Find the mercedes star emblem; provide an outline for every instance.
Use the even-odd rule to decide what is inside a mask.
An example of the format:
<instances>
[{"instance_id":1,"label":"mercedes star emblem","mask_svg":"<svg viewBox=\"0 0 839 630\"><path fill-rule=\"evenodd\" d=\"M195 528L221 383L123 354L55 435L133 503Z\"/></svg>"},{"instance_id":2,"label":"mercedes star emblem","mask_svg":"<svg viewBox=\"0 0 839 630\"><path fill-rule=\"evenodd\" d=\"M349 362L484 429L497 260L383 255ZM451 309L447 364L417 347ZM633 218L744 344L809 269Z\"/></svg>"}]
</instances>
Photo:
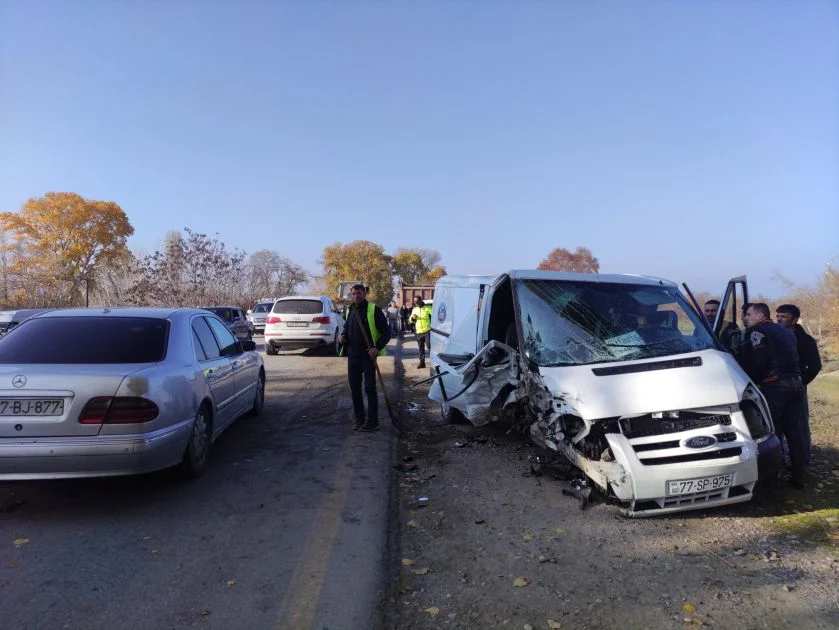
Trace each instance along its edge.
<instances>
[{"instance_id":1,"label":"mercedes star emblem","mask_svg":"<svg viewBox=\"0 0 839 630\"><path fill-rule=\"evenodd\" d=\"M13 387L20 388L26 385L27 380L24 375L19 374L14 377L12 381Z\"/></svg>"}]
</instances>

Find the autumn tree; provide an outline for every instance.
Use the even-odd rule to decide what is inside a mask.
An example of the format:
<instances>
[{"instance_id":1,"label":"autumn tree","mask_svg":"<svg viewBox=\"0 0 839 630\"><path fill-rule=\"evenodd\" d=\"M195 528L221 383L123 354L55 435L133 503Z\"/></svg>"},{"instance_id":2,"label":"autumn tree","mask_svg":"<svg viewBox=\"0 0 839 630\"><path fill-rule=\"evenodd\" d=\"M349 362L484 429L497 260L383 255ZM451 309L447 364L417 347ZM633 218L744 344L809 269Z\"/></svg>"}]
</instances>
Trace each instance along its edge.
<instances>
[{"instance_id":1,"label":"autumn tree","mask_svg":"<svg viewBox=\"0 0 839 630\"><path fill-rule=\"evenodd\" d=\"M335 287L342 281L358 279L370 287L369 300L383 305L393 298L393 282L392 259L379 244L364 240L358 240L346 244L338 243L325 247L320 261L329 286Z\"/></svg>"},{"instance_id":2,"label":"autumn tree","mask_svg":"<svg viewBox=\"0 0 839 630\"><path fill-rule=\"evenodd\" d=\"M545 259L538 265L537 269L569 272L588 273L599 273L599 263L597 259L588 248L579 247L573 252L567 249L557 247L549 253Z\"/></svg>"},{"instance_id":3,"label":"autumn tree","mask_svg":"<svg viewBox=\"0 0 839 630\"><path fill-rule=\"evenodd\" d=\"M404 285L432 284L446 273L446 269L438 264L441 258L439 252L429 249L407 248L399 248L393 256L392 261L393 272Z\"/></svg>"},{"instance_id":4,"label":"autumn tree","mask_svg":"<svg viewBox=\"0 0 839 630\"><path fill-rule=\"evenodd\" d=\"M140 265L138 277L131 290L132 301L137 304L175 306L179 307L226 304L238 304L242 302L241 289L246 277L245 253L238 250L229 250L221 240L185 228L186 237L179 232L169 232L165 238L163 248L145 257Z\"/></svg>"},{"instance_id":5,"label":"autumn tree","mask_svg":"<svg viewBox=\"0 0 839 630\"><path fill-rule=\"evenodd\" d=\"M308 274L302 267L272 250L260 250L251 254L248 259L247 265L249 301L255 301L265 296L280 297L292 294L298 287L308 281Z\"/></svg>"},{"instance_id":6,"label":"autumn tree","mask_svg":"<svg viewBox=\"0 0 839 630\"><path fill-rule=\"evenodd\" d=\"M134 230L122 209L115 202L86 199L75 193L51 192L40 198L33 198L24 203L19 212L0 212L0 227L8 233L7 238L19 253L11 272L18 276L21 286L37 284L41 289L47 287L54 292L58 287L65 286L71 302L82 303L82 288L86 290L96 271L120 259L126 252L126 241Z\"/></svg>"},{"instance_id":7,"label":"autumn tree","mask_svg":"<svg viewBox=\"0 0 839 630\"><path fill-rule=\"evenodd\" d=\"M424 284L434 284L441 278L447 274L447 270L443 267L438 265L433 267L425 274L421 283Z\"/></svg>"},{"instance_id":8,"label":"autumn tree","mask_svg":"<svg viewBox=\"0 0 839 630\"><path fill-rule=\"evenodd\" d=\"M96 269L92 278L90 302L90 306L102 306L113 307L129 305L133 303L131 292L132 288L139 278L143 259L127 250L122 256L114 260L108 265Z\"/></svg>"},{"instance_id":9,"label":"autumn tree","mask_svg":"<svg viewBox=\"0 0 839 630\"><path fill-rule=\"evenodd\" d=\"M774 278L785 286L789 294L777 302L776 306L782 303L795 303L802 311L801 322L813 336L817 339L824 350L831 356L839 355L839 271L828 263L817 284L813 286L799 284L792 281L779 273L774 273Z\"/></svg>"}]
</instances>

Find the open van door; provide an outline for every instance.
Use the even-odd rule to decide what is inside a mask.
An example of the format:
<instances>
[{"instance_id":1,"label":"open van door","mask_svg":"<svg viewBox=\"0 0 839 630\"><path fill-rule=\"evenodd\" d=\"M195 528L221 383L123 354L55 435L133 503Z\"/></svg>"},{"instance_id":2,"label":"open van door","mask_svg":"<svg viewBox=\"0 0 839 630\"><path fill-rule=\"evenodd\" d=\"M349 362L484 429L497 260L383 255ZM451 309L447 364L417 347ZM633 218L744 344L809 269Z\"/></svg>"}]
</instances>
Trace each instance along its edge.
<instances>
[{"instance_id":1,"label":"open van door","mask_svg":"<svg viewBox=\"0 0 839 630\"><path fill-rule=\"evenodd\" d=\"M748 289L746 276L738 276L729 281L713 326L713 332L725 350L735 355L738 353L742 336L745 331L745 326L742 319L742 307L748 303Z\"/></svg>"},{"instance_id":2,"label":"open van door","mask_svg":"<svg viewBox=\"0 0 839 630\"><path fill-rule=\"evenodd\" d=\"M505 385L513 383L510 369L516 350L496 339L484 344L482 340L486 310L493 288L487 281L460 286L437 286L432 310L431 357L433 383L429 392L430 399L440 402L442 414L447 421L454 421L461 415L477 426L491 421L491 404Z\"/></svg>"}]
</instances>

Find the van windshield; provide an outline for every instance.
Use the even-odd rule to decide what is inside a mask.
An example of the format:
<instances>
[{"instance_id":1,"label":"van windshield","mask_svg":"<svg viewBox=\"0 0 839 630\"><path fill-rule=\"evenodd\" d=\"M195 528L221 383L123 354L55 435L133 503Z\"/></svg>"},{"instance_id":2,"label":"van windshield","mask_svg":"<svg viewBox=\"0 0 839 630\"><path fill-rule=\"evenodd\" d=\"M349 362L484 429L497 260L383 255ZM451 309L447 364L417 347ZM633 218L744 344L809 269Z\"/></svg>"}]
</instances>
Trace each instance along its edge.
<instances>
[{"instance_id":1,"label":"van windshield","mask_svg":"<svg viewBox=\"0 0 839 630\"><path fill-rule=\"evenodd\" d=\"M677 289L673 287L637 284L586 282L555 280L520 280L515 283L518 301L518 312L525 351L531 360L541 366L577 365L651 358L717 348L714 339Z\"/></svg>"}]
</instances>

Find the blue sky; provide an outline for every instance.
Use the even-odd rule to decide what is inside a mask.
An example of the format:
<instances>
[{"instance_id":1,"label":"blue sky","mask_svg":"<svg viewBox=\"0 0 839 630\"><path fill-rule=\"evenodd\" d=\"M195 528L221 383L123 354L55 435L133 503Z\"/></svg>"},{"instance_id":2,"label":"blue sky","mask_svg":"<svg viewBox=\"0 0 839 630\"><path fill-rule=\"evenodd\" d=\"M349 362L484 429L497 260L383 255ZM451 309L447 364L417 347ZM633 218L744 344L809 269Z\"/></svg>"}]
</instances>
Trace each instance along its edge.
<instances>
[{"instance_id":1,"label":"blue sky","mask_svg":"<svg viewBox=\"0 0 839 630\"><path fill-rule=\"evenodd\" d=\"M589 246L606 272L644 273L690 283L695 290L717 290L731 275L748 274L752 289L776 297L784 288L770 279L777 270L801 283L814 283L829 259L839 266L839 4L831 1L521 1L327 2L140 1L0 2L0 209L16 211L27 198L56 190L119 202L136 229L131 246L153 252L168 229L185 227L220 236L228 245L249 251L271 248L316 273L324 245L361 239L378 242L390 253L400 246L437 249L450 273L492 273L535 266L553 247Z\"/></svg>"}]
</instances>

